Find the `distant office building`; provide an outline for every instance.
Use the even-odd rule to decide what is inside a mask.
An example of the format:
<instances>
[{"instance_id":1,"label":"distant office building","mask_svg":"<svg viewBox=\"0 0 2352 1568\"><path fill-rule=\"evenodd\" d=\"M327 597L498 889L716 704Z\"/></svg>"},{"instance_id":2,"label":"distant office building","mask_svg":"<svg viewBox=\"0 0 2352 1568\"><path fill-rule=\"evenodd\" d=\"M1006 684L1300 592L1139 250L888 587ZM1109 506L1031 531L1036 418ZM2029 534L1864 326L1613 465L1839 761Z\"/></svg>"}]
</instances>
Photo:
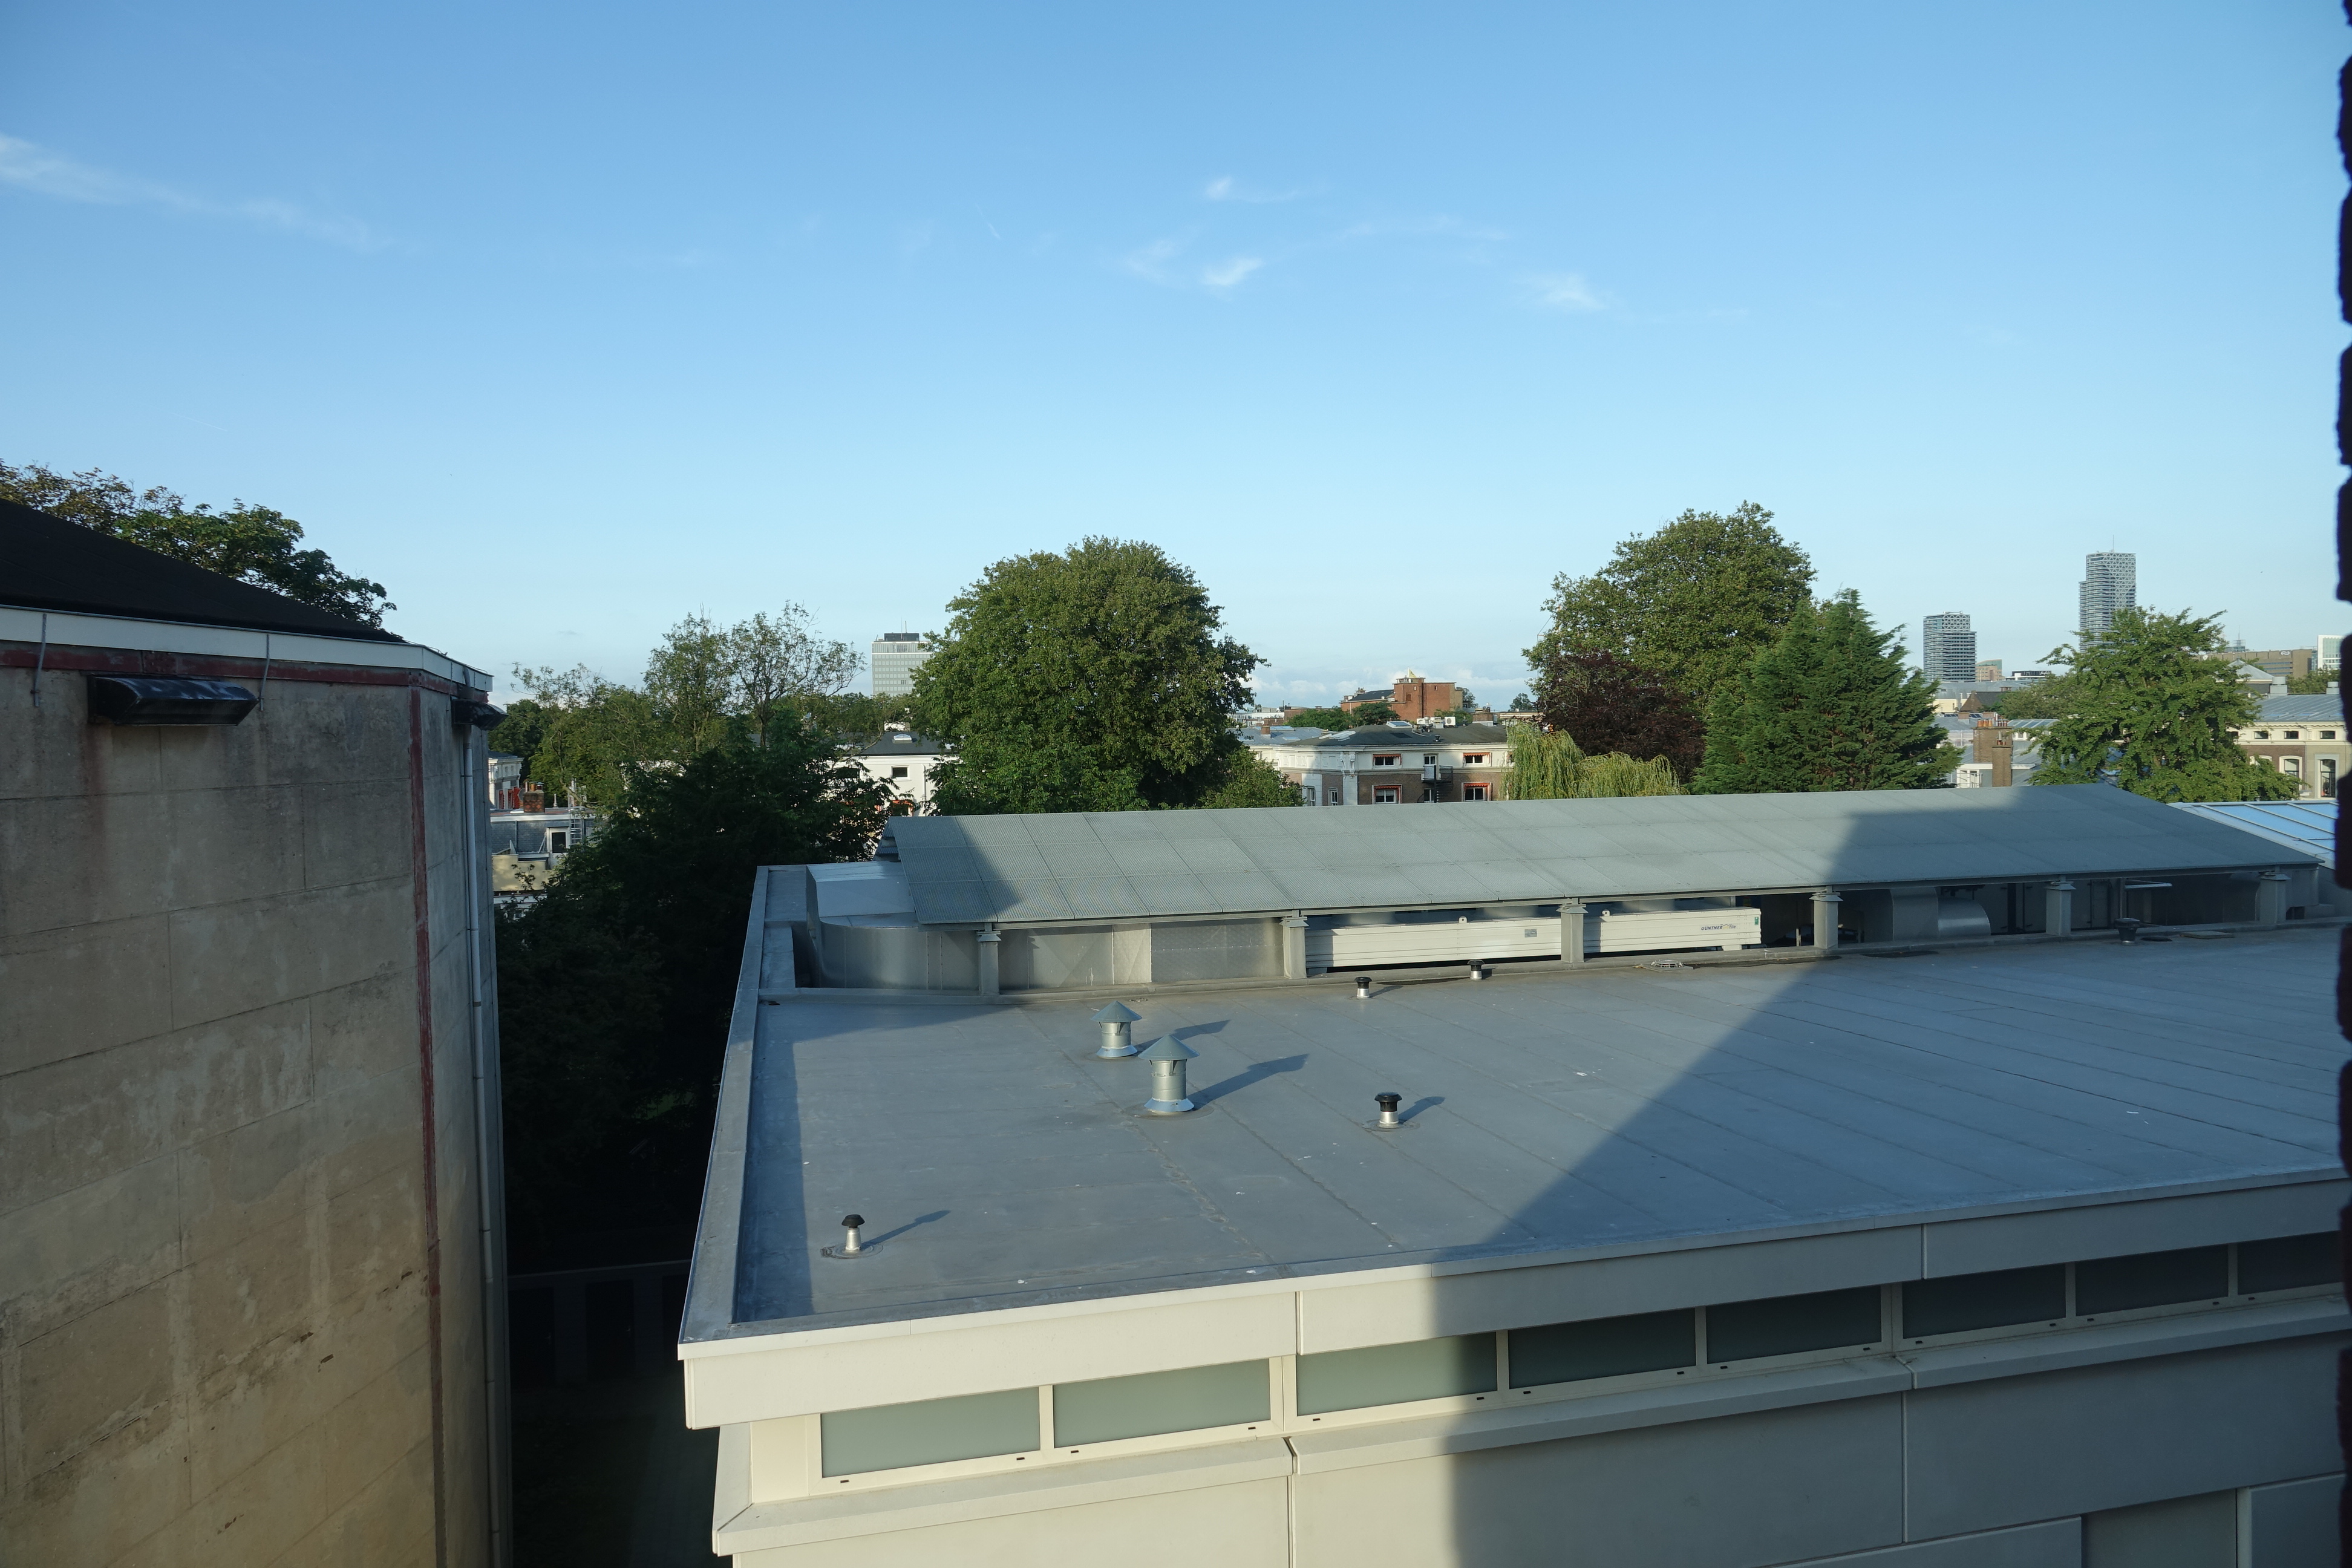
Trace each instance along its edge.
<instances>
[{"instance_id":1,"label":"distant office building","mask_svg":"<svg viewBox=\"0 0 2352 1568\"><path fill-rule=\"evenodd\" d=\"M2316 637L2315 646L2315 662L2319 667L2330 669L2339 669L2341 665L2340 651L2343 639L2341 636L2322 635Z\"/></svg>"},{"instance_id":2,"label":"distant office building","mask_svg":"<svg viewBox=\"0 0 2352 1568\"><path fill-rule=\"evenodd\" d=\"M884 634L871 644L870 656L873 694L877 697L907 696L912 691L914 672L929 652L921 634L904 632L897 634Z\"/></svg>"},{"instance_id":3,"label":"distant office building","mask_svg":"<svg viewBox=\"0 0 2352 1568\"><path fill-rule=\"evenodd\" d=\"M2003 679L2002 661L1997 658L1979 660L1975 667L1976 679L1979 681L2000 680Z\"/></svg>"},{"instance_id":4,"label":"distant office building","mask_svg":"<svg viewBox=\"0 0 2352 1568\"><path fill-rule=\"evenodd\" d=\"M1976 640L1969 615L1954 612L1926 616L1922 624L1922 670L1931 680L1971 682L1977 677Z\"/></svg>"},{"instance_id":5,"label":"distant office building","mask_svg":"<svg viewBox=\"0 0 2352 1568\"><path fill-rule=\"evenodd\" d=\"M2023 685L2030 685L2051 678L2052 672L2046 669L2032 668L2020 668L2011 672L2009 679Z\"/></svg>"},{"instance_id":6,"label":"distant office building","mask_svg":"<svg viewBox=\"0 0 2352 1568\"><path fill-rule=\"evenodd\" d=\"M2136 607L2136 555L2130 552L2108 552L2086 555L2085 576L2079 587L2079 629L2087 637L2104 636L2111 628L2114 616L2117 610Z\"/></svg>"}]
</instances>

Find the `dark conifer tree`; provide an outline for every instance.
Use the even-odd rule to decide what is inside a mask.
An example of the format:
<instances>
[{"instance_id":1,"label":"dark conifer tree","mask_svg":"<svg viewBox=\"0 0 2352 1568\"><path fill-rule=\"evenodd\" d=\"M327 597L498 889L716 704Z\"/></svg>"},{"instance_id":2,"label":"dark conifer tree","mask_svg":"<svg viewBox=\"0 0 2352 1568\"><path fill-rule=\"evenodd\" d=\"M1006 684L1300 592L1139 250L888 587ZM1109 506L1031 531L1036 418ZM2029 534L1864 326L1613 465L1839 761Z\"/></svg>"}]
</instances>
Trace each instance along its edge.
<instances>
[{"instance_id":1,"label":"dark conifer tree","mask_svg":"<svg viewBox=\"0 0 2352 1568\"><path fill-rule=\"evenodd\" d=\"M1697 793L1766 793L1945 787L1959 757L1932 719L1932 683L1906 667L1895 631L1875 629L1854 593L1849 590L1791 622L1773 645L1759 653L1745 672L1720 687L1709 710L1706 759L1692 784Z\"/></svg>"}]
</instances>

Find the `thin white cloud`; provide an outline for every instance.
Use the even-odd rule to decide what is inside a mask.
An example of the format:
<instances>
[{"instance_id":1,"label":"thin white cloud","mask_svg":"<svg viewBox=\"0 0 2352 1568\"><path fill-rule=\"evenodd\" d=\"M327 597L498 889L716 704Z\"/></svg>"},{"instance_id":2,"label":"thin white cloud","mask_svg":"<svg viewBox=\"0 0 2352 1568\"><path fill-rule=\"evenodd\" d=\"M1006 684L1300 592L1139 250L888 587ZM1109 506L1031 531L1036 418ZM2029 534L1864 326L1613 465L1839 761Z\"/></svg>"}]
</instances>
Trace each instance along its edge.
<instances>
[{"instance_id":1,"label":"thin white cloud","mask_svg":"<svg viewBox=\"0 0 2352 1568\"><path fill-rule=\"evenodd\" d=\"M1203 286L1219 289L1231 289L1265 265L1261 258L1241 256L1204 268L1200 276Z\"/></svg>"},{"instance_id":2,"label":"thin white cloud","mask_svg":"<svg viewBox=\"0 0 2352 1568\"><path fill-rule=\"evenodd\" d=\"M1203 199L1217 202L1235 202L1250 204L1279 204L1295 200L1307 193L1298 190L1276 191L1245 185L1231 176L1221 176L1209 182L1202 192Z\"/></svg>"},{"instance_id":3,"label":"thin white cloud","mask_svg":"<svg viewBox=\"0 0 2352 1568\"><path fill-rule=\"evenodd\" d=\"M21 139L0 135L0 184L55 199L90 205L149 207L193 216L233 218L359 250L380 249L385 242L358 219L319 216L279 198L256 198L229 202L212 201L163 184L89 166Z\"/></svg>"},{"instance_id":4,"label":"thin white cloud","mask_svg":"<svg viewBox=\"0 0 2352 1568\"><path fill-rule=\"evenodd\" d=\"M1580 273L1537 275L1528 279L1531 301L1543 308L1575 312L1606 310L1609 302L1605 296L1595 290Z\"/></svg>"},{"instance_id":5,"label":"thin white cloud","mask_svg":"<svg viewBox=\"0 0 2352 1568\"><path fill-rule=\"evenodd\" d=\"M1150 282L1167 284L1172 282L1166 266L1190 239L1187 236L1173 236L1160 238L1130 251L1120 259L1120 266L1131 274Z\"/></svg>"}]
</instances>

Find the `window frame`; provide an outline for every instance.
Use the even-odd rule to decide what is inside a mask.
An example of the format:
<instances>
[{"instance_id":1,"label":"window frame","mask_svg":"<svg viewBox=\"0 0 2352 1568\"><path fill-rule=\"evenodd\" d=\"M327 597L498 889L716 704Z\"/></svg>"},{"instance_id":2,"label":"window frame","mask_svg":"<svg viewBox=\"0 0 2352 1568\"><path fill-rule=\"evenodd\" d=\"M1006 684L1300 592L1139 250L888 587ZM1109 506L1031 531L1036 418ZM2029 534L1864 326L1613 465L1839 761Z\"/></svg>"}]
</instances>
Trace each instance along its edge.
<instances>
[{"instance_id":1,"label":"window frame","mask_svg":"<svg viewBox=\"0 0 2352 1568\"><path fill-rule=\"evenodd\" d=\"M1372 789L1372 804L1401 804L1401 786L1392 784L1387 785L1374 785Z\"/></svg>"}]
</instances>

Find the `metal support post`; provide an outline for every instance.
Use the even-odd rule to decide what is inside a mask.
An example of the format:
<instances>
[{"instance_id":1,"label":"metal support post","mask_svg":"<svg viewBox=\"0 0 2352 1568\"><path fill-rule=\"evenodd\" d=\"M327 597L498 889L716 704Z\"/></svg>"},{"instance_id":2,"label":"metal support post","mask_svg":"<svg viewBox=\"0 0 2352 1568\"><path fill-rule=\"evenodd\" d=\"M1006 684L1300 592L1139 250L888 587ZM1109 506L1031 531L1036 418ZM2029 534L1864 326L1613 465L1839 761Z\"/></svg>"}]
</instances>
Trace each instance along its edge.
<instances>
[{"instance_id":1,"label":"metal support post","mask_svg":"<svg viewBox=\"0 0 2352 1568\"><path fill-rule=\"evenodd\" d=\"M1307 951L1306 938L1308 923L1302 914L1296 912L1283 921L1281 933L1284 976L1290 979L1302 980L1307 977Z\"/></svg>"},{"instance_id":2,"label":"metal support post","mask_svg":"<svg viewBox=\"0 0 2352 1568\"><path fill-rule=\"evenodd\" d=\"M1561 903L1560 922L1561 960L1566 963L1580 965L1587 961L1585 936L1586 907L1580 900L1566 900Z\"/></svg>"},{"instance_id":3,"label":"metal support post","mask_svg":"<svg viewBox=\"0 0 2352 1568\"><path fill-rule=\"evenodd\" d=\"M2075 890L2074 884L2064 879L2056 879L2045 884L2044 933L2054 937L2070 938L2073 932L2073 896Z\"/></svg>"},{"instance_id":4,"label":"metal support post","mask_svg":"<svg viewBox=\"0 0 2352 1568\"><path fill-rule=\"evenodd\" d=\"M1000 963L1001 933L993 929L983 929L976 934L978 959L978 993L983 996L1000 995Z\"/></svg>"},{"instance_id":5,"label":"metal support post","mask_svg":"<svg viewBox=\"0 0 2352 1568\"><path fill-rule=\"evenodd\" d=\"M1813 913L1813 947L1823 952L1835 952L1839 942L1839 914L1842 898L1832 890L1825 889L1814 891L1811 896Z\"/></svg>"}]
</instances>

